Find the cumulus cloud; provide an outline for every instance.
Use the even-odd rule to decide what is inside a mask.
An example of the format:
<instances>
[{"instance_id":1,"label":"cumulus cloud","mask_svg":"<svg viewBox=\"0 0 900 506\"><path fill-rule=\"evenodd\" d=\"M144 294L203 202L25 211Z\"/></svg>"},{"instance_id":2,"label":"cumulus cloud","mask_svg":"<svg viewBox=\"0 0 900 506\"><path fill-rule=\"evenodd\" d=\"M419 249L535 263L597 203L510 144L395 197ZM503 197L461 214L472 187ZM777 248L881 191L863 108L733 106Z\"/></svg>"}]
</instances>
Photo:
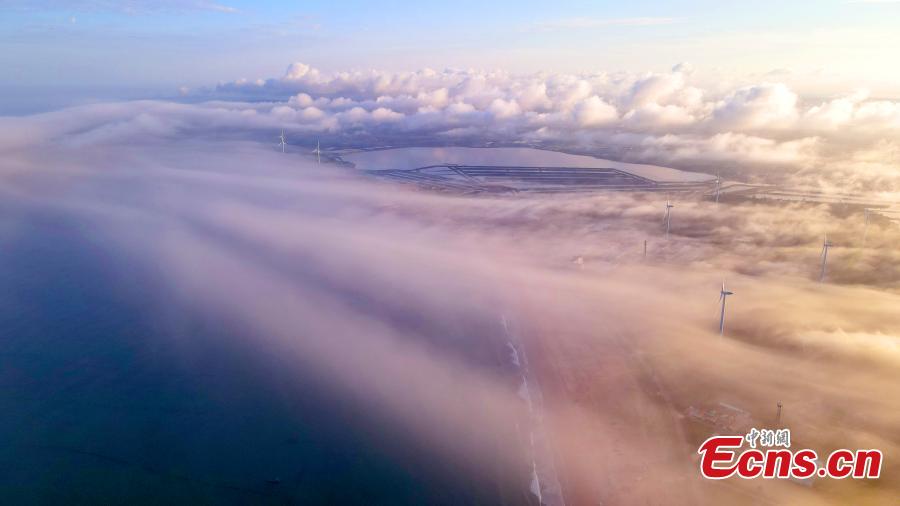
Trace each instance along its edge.
<instances>
[{"instance_id":1,"label":"cumulus cloud","mask_svg":"<svg viewBox=\"0 0 900 506\"><path fill-rule=\"evenodd\" d=\"M765 83L760 85L741 88L717 103L713 111L712 119L719 128L728 131L752 131L766 129L777 129L794 127L798 116L797 107L798 97L786 85Z\"/></svg>"},{"instance_id":2,"label":"cumulus cloud","mask_svg":"<svg viewBox=\"0 0 900 506\"><path fill-rule=\"evenodd\" d=\"M871 97L863 89L824 99L805 98L781 82L764 82L728 90L709 90L692 82L692 68L681 63L668 72L631 74L598 73L579 75L555 74L512 75L506 72L450 69L408 72L356 71L326 73L304 63L295 63L279 78L225 82L215 87L182 91L189 104L142 102L90 105L61 115L52 113L25 118L0 140L0 148L28 141L29 129L39 129L44 136L67 133L73 116L82 119L66 142L98 142L130 136L231 135L269 138L283 128L295 139L326 138L332 147L364 145L371 142L394 145L531 143L543 147L603 155L628 161L662 164L690 170L737 172L750 180L763 173L769 181L802 175L809 184L838 184L857 190L900 191L900 176L895 169L894 143L900 133L900 103Z\"/></svg>"},{"instance_id":3,"label":"cumulus cloud","mask_svg":"<svg viewBox=\"0 0 900 506\"><path fill-rule=\"evenodd\" d=\"M566 75L560 74L513 75L495 71L456 70L404 72L354 71L324 74L306 64L291 64L282 78L224 83L215 88L195 91L197 97L283 102L299 109L314 108L313 114L297 115L299 121L289 126L301 131L326 131L338 135L346 132L345 111L355 106L371 112L382 107L403 116L381 113L384 122L369 122L370 135L396 143L413 133L475 145L481 142L532 142L548 147L600 153L634 161L676 165L680 168L713 171L726 162L752 177L753 169L764 168L768 176L815 172L821 177L844 178L860 157L895 138L900 130L900 103L870 98L864 89L823 101L804 98L781 82L764 82L723 92L707 90L691 82L692 66L683 62L667 73ZM890 191L900 190L900 181L893 177L890 150L882 163L865 163L849 183L858 190L887 184ZM267 106L255 106L263 114ZM869 176L878 171L877 181Z\"/></svg>"},{"instance_id":4,"label":"cumulus cloud","mask_svg":"<svg viewBox=\"0 0 900 506\"><path fill-rule=\"evenodd\" d=\"M579 103L576 107L576 116L578 124L587 127L605 125L612 123L619 117L616 108L599 97L595 95Z\"/></svg>"}]
</instances>

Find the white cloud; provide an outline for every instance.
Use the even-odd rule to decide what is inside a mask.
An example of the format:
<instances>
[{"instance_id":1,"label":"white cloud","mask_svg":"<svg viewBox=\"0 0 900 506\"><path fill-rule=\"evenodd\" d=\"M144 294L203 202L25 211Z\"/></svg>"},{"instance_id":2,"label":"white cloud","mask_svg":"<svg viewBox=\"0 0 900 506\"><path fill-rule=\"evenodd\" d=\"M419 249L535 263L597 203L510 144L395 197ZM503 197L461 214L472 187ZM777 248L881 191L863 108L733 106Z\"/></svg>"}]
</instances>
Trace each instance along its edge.
<instances>
[{"instance_id":1,"label":"white cloud","mask_svg":"<svg viewBox=\"0 0 900 506\"><path fill-rule=\"evenodd\" d=\"M696 118L685 108L674 105L660 105L654 101L643 106L629 110L623 118L625 124L634 129L643 129L653 131L664 130L679 125L688 125L696 122Z\"/></svg>"},{"instance_id":2,"label":"white cloud","mask_svg":"<svg viewBox=\"0 0 900 506\"><path fill-rule=\"evenodd\" d=\"M570 75L566 74L513 75L503 72L456 70L401 72L363 71L324 73L308 65L296 62L280 78L236 81L187 94L193 100L211 100L190 105L159 102L141 102L95 105L20 119L0 119L0 149L14 149L37 139L35 131L55 142L80 143L111 142L127 138L146 139L223 133L269 138L283 127L295 139L329 134L336 143L357 145L373 138L395 145L416 141L440 143L449 137L462 144L530 141L546 147L592 152L631 161L669 164L682 168L711 170L726 164L732 167L776 167L780 171L812 171L843 178L856 167L867 177L853 180L854 185L886 185L891 191L900 191L900 177L893 165L900 128L900 102L873 99L863 90L824 100L803 97L783 83L766 82L724 91L704 89L692 82L689 66L679 64L668 73Z\"/></svg>"},{"instance_id":3,"label":"white cloud","mask_svg":"<svg viewBox=\"0 0 900 506\"><path fill-rule=\"evenodd\" d=\"M595 95L585 100L580 102L576 108L576 118L579 125L587 127L596 126L607 125L618 119L618 113L615 107L599 97Z\"/></svg>"},{"instance_id":4,"label":"white cloud","mask_svg":"<svg viewBox=\"0 0 900 506\"><path fill-rule=\"evenodd\" d=\"M509 101L498 98L492 101L488 109L492 113L495 118L502 119L510 118L521 114L521 109L515 100L509 100Z\"/></svg>"},{"instance_id":5,"label":"white cloud","mask_svg":"<svg viewBox=\"0 0 900 506\"><path fill-rule=\"evenodd\" d=\"M724 128L730 130L751 130L788 128L794 125L798 115L797 106L798 96L783 84L776 84L764 83L759 85L741 88L725 98L717 104L713 113L713 120Z\"/></svg>"}]
</instances>

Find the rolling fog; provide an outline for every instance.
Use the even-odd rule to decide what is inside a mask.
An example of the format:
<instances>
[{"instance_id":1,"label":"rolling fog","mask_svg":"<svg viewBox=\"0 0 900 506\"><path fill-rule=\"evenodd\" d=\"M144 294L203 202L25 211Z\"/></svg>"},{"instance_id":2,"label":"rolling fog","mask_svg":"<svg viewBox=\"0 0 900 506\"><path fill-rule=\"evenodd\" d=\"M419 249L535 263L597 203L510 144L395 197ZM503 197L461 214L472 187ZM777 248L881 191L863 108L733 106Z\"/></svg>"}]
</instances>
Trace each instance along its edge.
<instances>
[{"instance_id":1,"label":"rolling fog","mask_svg":"<svg viewBox=\"0 0 900 506\"><path fill-rule=\"evenodd\" d=\"M245 142L151 141L133 143L35 145L12 144L0 151L0 248L28 257L30 249L56 252L61 265L45 266L55 276L79 267L72 258L90 258L116 300L132 301L131 308L159 332L153 348L184 372L201 363L209 351L227 347L239 358L217 373L229 378L238 369L275 386L285 399L320 394L373 434L369 442L392 456L414 451L433 458L462 481L488 475L522 482L523 453L510 431L523 402L508 378L498 373L491 353L505 315L521 341L543 389L545 421L553 442L558 473L569 504L758 504L887 504L897 496L900 413L900 269L896 252L900 229L874 220L863 243L862 212L831 213L828 207L675 201L671 240L664 241L663 195L604 194L571 196L445 196L379 183L294 152L282 155L269 145ZM696 442L686 427L687 408L725 402L747 411L760 427L772 421L777 401L784 402L784 423L792 430L794 447L811 447L825 453L838 448L880 448L886 457L881 481L819 481L812 488L792 483L702 482L697 471ZM54 445L62 437L81 451L108 455L141 454L142 434L76 434L54 428L28 444ZM15 333L54 316L46 311L92 311L99 302L73 291L72 300L45 303L37 313L24 302L4 319ZM16 278L20 263L0 252L0 290L8 301L27 301ZM21 355L8 346L3 355L6 384L11 390L41 379L13 372ZM731 291L725 337L718 337L718 292L723 278ZM15 403L15 391L6 390L4 403L38 418L54 407L44 403ZM837 246L830 252L827 284L817 284L821 243L825 233ZM229 384L189 376L179 388L206 391ZM90 381L73 383L67 395L78 396L98 387ZM97 312L99 318L112 317L114 305ZM77 360L69 364L71 374L84 373ZM186 435L205 430L185 422ZM645 238L650 246L647 260L640 253ZM103 352L85 348L71 357ZM94 415L114 419L115 411Z\"/></svg>"}]
</instances>

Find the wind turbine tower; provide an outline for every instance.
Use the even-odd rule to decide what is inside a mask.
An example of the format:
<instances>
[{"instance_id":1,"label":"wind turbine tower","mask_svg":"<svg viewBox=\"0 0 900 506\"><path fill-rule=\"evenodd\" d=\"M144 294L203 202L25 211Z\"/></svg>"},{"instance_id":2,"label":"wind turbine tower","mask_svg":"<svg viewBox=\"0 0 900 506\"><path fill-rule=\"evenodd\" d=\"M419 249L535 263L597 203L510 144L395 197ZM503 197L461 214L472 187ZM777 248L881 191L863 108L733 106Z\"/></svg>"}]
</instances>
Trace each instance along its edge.
<instances>
[{"instance_id":1,"label":"wind turbine tower","mask_svg":"<svg viewBox=\"0 0 900 506\"><path fill-rule=\"evenodd\" d=\"M721 309L720 312L720 336L724 336L725 320L726 300L729 295L734 295L734 293L726 290L726 285L724 279L723 281L720 296Z\"/></svg>"},{"instance_id":2,"label":"wind turbine tower","mask_svg":"<svg viewBox=\"0 0 900 506\"><path fill-rule=\"evenodd\" d=\"M317 157L317 163L321 165L321 161L320 154L321 153L319 139L317 139L317 142L316 147L314 151Z\"/></svg>"},{"instance_id":3,"label":"wind turbine tower","mask_svg":"<svg viewBox=\"0 0 900 506\"><path fill-rule=\"evenodd\" d=\"M826 276L827 262L828 252L831 247L833 247L833 243L828 240L826 235L823 243L823 247L821 255L822 260L821 267L820 277L819 281L824 282Z\"/></svg>"},{"instance_id":4,"label":"wind turbine tower","mask_svg":"<svg viewBox=\"0 0 900 506\"><path fill-rule=\"evenodd\" d=\"M717 206L719 202L721 182L719 173L717 170L717 173L715 183L715 202Z\"/></svg>"},{"instance_id":5,"label":"wind turbine tower","mask_svg":"<svg viewBox=\"0 0 900 506\"><path fill-rule=\"evenodd\" d=\"M665 217L666 227L666 238L668 241L670 230L671 214L671 210L674 206L667 198L666 207Z\"/></svg>"},{"instance_id":6,"label":"wind turbine tower","mask_svg":"<svg viewBox=\"0 0 900 506\"><path fill-rule=\"evenodd\" d=\"M283 154L285 151L286 143L286 139L284 134L284 130L282 128L279 138Z\"/></svg>"}]
</instances>

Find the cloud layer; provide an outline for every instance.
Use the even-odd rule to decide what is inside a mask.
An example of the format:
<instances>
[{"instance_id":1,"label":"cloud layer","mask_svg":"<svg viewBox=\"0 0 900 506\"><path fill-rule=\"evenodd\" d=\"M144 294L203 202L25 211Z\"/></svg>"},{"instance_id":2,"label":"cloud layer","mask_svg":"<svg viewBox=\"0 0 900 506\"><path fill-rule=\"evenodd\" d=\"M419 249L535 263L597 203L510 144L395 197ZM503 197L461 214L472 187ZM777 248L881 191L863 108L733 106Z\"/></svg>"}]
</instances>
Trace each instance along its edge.
<instances>
[{"instance_id":1,"label":"cloud layer","mask_svg":"<svg viewBox=\"0 0 900 506\"><path fill-rule=\"evenodd\" d=\"M329 147L380 145L443 145L529 144L632 161L774 181L794 178L794 183L843 190L900 191L900 103L871 97L863 90L823 100L800 96L783 83L765 82L729 90L707 90L692 83L690 66L682 63L668 73L567 75L555 74L515 75L497 71L456 70L404 72L357 71L327 74L302 63L294 63L281 78L223 83L209 89L183 90L187 103L149 101L91 105L62 113L52 113L21 119L0 118L0 150L59 138L74 143L223 136L274 140L283 127L292 143L311 147L318 137Z\"/></svg>"},{"instance_id":2,"label":"cloud layer","mask_svg":"<svg viewBox=\"0 0 900 506\"><path fill-rule=\"evenodd\" d=\"M393 140L404 136L429 137L447 142L529 142L595 153L615 153L626 159L704 168L763 167L828 174L839 170L842 178L856 170L864 180L891 174L897 161L897 139L900 132L900 103L870 98L864 90L825 100L802 97L781 82L767 82L714 93L692 84L690 65L678 65L670 73L517 76L501 72L447 70L440 72L428 70L410 73L346 72L326 75L305 64L292 64L282 78L224 83L209 91L212 95L244 99L286 101L285 106L274 106L271 112L301 131L370 134Z\"/></svg>"},{"instance_id":3,"label":"cloud layer","mask_svg":"<svg viewBox=\"0 0 900 506\"><path fill-rule=\"evenodd\" d=\"M863 217L833 215L827 207L675 202L671 241L664 241L660 195L601 195L466 198L434 195L386 185L272 149L272 144L214 139L243 114L267 129L272 105L254 106L143 104L96 106L18 121L20 135L52 135L50 145L9 144L0 156L4 243L14 246L45 227L86 237L95 249L83 252L115 259L124 272L152 272L159 303L145 309L166 330L173 314L182 319L209 318L241 333L213 343L215 348L240 340L245 367L258 368L293 395L302 396L311 376L339 405L350 406L371 426L393 426L400 445L422 446L438 461L455 462L472 477L523 466L521 446L497 446L496 441L517 433L514 422L525 407L514 380L499 373L491 344L505 345L500 320L506 315L544 388L546 417L570 503L756 503L759 499L795 504L888 503L897 493L897 480L829 482L810 488L790 483L737 482L723 488L696 478L695 437L685 416L691 406L706 408L722 402L742 407L759 424L769 423L775 403L781 400L796 444L826 451L841 447L881 448L887 456L900 452L897 383L900 289L899 230L873 221L863 246ZM725 339L716 334L716 298L723 277L733 291ZM826 231L834 242L827 285L816 283L821 238ZM195 345L193 332L171 332L181 353ZM202 131L206 139L179 139L177 133ZM887 458L884 476L896 476L897 463ZM747 92L736 103L754 103L758 94ZM649 260L641 259L641 244L649 239ZM646 93L636 89L628 100L640 102ZM125 294L138 290L123 276ZM549 110L558 98L546 91Z\"/></svg>"},{"instance_id":4,"label":"cloud layer","mask_svg":"<svg viewBox=\"0 0 900 506\"><path fill-rule=\"evenodd\" d=\"M863 90L823 100L800 96L783 83L765 82L729 90L707 90L692 83L690 65L681 64L668 73L567 75L553 74L518 75L470 70L399 72L360 71L325 74L305 64L294 63L281 78L223 83L211 89L183 90L189 103L143 101L92 105L61 113L50 113L17 120L0 118L0 149L58 138L73 144L128 140L143 142L193 136L274 139L284 127L291 143L311 146L320 137L327 146L529 144L636 162L653 163L773 182L793 179L793 184L888 193L900 191L900 103L871 97Z\"/></svg>"}]
</instances>

